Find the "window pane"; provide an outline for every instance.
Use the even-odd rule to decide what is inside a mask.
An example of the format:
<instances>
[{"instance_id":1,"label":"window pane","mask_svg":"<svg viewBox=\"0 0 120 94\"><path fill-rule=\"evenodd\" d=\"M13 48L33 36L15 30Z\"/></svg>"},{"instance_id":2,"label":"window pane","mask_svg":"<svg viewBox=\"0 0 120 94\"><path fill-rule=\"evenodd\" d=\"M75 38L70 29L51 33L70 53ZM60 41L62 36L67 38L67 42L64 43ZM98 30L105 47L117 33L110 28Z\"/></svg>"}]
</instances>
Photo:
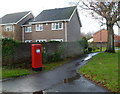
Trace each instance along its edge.
<instances>
[{"instance_id":1,"label":"window pane","mask_svg":"<svg viewBox=\"0 0 120 94\"><path fill-rule=\"evenodd\" d=\"M56 29L59 29L59 25L57 23L56 25Z\"/></svg>"},{"instance_id":2,"label":"window pane","mask_svg":"<svg viewBox=\"0 0 120 94\"><path fill-rule=\"evenodd\" d=\"M59 28L62 29L63 27L63 23L59 23Z\"/></svg>"},{"instance_id":3,"label":"window pane","mask_svg":"<svg viewBox=\"0 0 120 94\"><path fill-rule=\"evenodd\" d=\"M43 30L43 25L40 25L40 30Z\"/></svg>"},{"instance_id":4,"label":"window pane","mask_svg":"<svg viewBox=\"0 0 120 94\"><path fill-rule=\"evenodd\" d=\"M28 31L31 32L31 27L28 27Z\"/></svg>"},{"instance_id":5,"label":"window pane","mask_svg":"<svg viewBox=\"0 0 120 94\"><path fill-rule=\"evenodd\" d=\"M43 25L41 24L37 24L36 27L36 31L42 31L43 29Z\"/></svg>"},{"instance_id":6,"label":"window pane","mask_svg":"<svg viewBox=\"0 0 120 94\"><path fill-rule=\"evenodd\" d=\"M59 23L52 23L52 30L56 30L63 29L63 23L61 22Z\"/></svg>"},{"instance_id":7,"label":"window pane","mask_svg":"<svg viewBox=\"0 0 120 94\"><path fill-rule=\"evenodd\" d=\"M52 23L52 27L53 31L55 28L56 30L55 23Z\"/></svg>"},{"instance_id":8,"label":"window pane","mask_svg":"<svg viewBox=\"0 0 120 94\"><path fill-rule=\"evenodd\" d=\"M7 25L9 26L4 26L4 30L7 31L12 31L12 25Z\"/></svg>"}]
</instances>

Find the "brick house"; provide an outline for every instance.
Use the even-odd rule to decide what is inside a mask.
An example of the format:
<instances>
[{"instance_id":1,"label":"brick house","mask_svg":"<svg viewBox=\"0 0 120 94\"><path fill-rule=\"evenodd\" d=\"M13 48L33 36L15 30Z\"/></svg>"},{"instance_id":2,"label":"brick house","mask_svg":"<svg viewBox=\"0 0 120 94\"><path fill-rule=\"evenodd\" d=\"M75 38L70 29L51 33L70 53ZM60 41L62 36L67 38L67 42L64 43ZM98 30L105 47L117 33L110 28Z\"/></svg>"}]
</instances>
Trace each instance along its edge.
<instances>
[{"instance_id":1,"label":"brick house","mask_svg":"<svg viewBox=\"0 0 120 94\"><path fill-rule=\"evenodd\" d=\"M44 10L36 17L35 17L34 21L33 19L30 21L22 25L23 30L23 34L22 38L23 40L21 41L26 42L34 42L49 41L53 40L58 41L62 41L67 42L80 40L81 24L81 23L77 9L77 7L75 6L71 7L61 8L54 9Z\"/></svg>"},{"instance_id":2,"label":"brick house","mask_svg":"<svg viewBox=\"0 0 120 94\"><path fill-rule=\"evenodd\" d=\"M102 42L102 46L107 46L108 40L108 31L104 29L102 30L101 30L93 34L93 42L99 46L99 48ZM114 35L114 45L117 46L120 44L120 36L116 35Z\"/></svg>"},{"instance_id":3,"label":"brick house","mask_svg":"<svg viewBox=\"0 0 120 94\"><path fill-rule=\"evenodd\" d=\"M0 19L0 30L1 36L0 37L5 38L5 37L10 38L17 40L22 41L22 29L21 25L23 24L30 19L34 18L33 14L29 11L25 11L27 12L21 12L8 14L4 16L1 18Z\"/></svg>"}]
</instances>

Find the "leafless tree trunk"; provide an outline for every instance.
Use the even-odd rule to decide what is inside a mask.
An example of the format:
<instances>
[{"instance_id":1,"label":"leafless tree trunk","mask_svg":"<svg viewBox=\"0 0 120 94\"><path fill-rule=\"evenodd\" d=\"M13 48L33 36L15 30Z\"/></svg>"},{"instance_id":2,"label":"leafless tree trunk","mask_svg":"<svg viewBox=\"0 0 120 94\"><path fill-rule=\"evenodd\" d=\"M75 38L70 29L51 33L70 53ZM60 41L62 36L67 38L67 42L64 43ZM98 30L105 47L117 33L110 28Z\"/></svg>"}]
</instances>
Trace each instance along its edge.
<instances>
[{"instance_id":1,"label":"leafless tree trunk","mask_svg":"<svg viewBox=\"0 0 120 94\"><path fill-rule=\"evenodd\" d=\"M107 47L106 52L114 53L115 52L114 43L114 37L113 24L107 24L108 36L108 43Z\"/></svg>"}]
</instances>

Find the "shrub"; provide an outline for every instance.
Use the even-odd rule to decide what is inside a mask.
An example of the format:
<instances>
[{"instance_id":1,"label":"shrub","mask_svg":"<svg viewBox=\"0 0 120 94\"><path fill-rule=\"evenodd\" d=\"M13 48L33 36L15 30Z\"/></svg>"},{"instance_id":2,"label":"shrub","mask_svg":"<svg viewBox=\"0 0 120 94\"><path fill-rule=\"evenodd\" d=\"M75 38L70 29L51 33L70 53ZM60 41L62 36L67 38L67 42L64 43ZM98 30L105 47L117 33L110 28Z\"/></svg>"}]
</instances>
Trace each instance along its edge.
<instances>
[{"instance_id":1,"label":"shrub","mask_svg":"<svg viewBox=\"0 0 120 94\"><path fill-rule=\"evenodd\" d=\"M43 50L42 55L42 61L45 65L45 63L49 63L48 57L48 53Z\"/></svg>"},{"instance_id":2,"label":"shrub","mask_svg":"<svg viewBox=\"0 0 120 94\"><path fill-rule=\"evenodd\" d=\"M10 38L6 38L2 39L2 56L4 57L5 56L9 56L13 54L14 54L14 47L20 44L20 42L18 41L16 41Z\"/></svg>"},{"instance_id":3,"label":"shrub","mask_svg":"<svg viewBox=\"0 0 120 94\"><path fill-rule=\"evenodd\" d=\"M43 48L43 53L42 51L43 59L43 63L46 64L44 63L56 62L64 59L63 55L64 53L62 47L57 47L57 49L54 49L56 50L52 53L47 53L44 47Z\"/></svg>"},{"instance_id":4,"label":"shrub","mask_svg":"<svg viewBox=\"0 0 120 94\"><path fill-rule=\"evenodd\" d=\"M90 47L88 47L88 51L91 52L92 52L92 48Z\"/></svg>"},{"instance_id":5,"label":"shrub","mask_svg":"<svg viewBox=\"0 0 120 94\"><path fill-rule=\"evenodd\" d=\"M88 42L86 38L84 37L79 41L80 45L84 48L84 53L88 53L88 49L87 51L88 46Z\"/></svg>"},{"instance_id":6,"label":"shrub","mask_svg":"<svg viewBox=\"0 0 120 94\"><path fill-rule=\"evenodd\" d=\"M80 45L81 45L85 48L83 49L87 49L88 47L88 42L86 38L84 37L79 41Z\"/></svg>"}]
</instances>

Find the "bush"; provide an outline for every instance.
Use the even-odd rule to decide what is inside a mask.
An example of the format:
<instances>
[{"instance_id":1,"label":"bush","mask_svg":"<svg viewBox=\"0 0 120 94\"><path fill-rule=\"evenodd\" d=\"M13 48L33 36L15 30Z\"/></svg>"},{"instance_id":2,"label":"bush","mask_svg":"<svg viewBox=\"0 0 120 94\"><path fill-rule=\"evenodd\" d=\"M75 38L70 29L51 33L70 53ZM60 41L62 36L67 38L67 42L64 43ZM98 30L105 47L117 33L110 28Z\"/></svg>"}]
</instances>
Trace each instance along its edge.
<instances>
[{"instance_id":1,"label":"bush","mask_svg":"<svg viewBox=\"0 0 120 94\"><path fill-rule=\"evenodd\" d=\"M88 47L88 51L91 52L92 52L92 48L90 47Z\"/></svg>"},{"instance_id":2,"label":"bush","mask_svg":"<svg viewBox=\"0 0 120 94\"><path fill-rule=\"evenodd\" d=\"M88 49L87 51L88 46L88 42L86 38L84 37L79 41L80 45L84 48L84 53L88 53Z\"/></svg>"},{"instance_id":3,"label":"bush","mask_svg":"<svg viewBox=\"0 0 120 94\"><path fill-rule=\"evenodd\" d=\"M42 60L43 64L48 63L49 63L48 57L48 53L47 52L43 50L42 55Z\"/></svg>"},{"instance_id":4,"label":"bush","mask_svg":"<svg viewBox=\"0 0 120 94\"><path fill-rule=\"evenodd\" d=\"M21 42L17 41L14 40L9 38L5 38L3 39L2 40L2 54L3 58L5 56L9 56L13 54L14 54L14 47L20 44L20 43Z\"/></svg>"},{"instance_id":5,"label":"bush","mask_svg":"<svg viewBox=\"0 0 120 94\"><path fill-rule=\"evenodd\" d=\"M42 53L43 57L43 62L44 64L47 63L60 61L64 59L64 50L62 46L60 45L57 44L59 43L55 42L56 44L54 45L58 45L56 48L55 46L54 52L53 50L50 54L49 50L48 52L44 46L43 47L42 51L43 49ZM51 41L50 44L52 44Z\"/></svg>"},{"instance_id":6,"label":"bush","mask_svg":"<svg viewBox=\"0 0 120 94\"><path fill-rule=\"evenodd\" d=\"M79 41L80 45L81 45L85 48L83 49L87 49L88 47L88 42L86 38L84 37Z\"/></svg>"}]
</instances>

